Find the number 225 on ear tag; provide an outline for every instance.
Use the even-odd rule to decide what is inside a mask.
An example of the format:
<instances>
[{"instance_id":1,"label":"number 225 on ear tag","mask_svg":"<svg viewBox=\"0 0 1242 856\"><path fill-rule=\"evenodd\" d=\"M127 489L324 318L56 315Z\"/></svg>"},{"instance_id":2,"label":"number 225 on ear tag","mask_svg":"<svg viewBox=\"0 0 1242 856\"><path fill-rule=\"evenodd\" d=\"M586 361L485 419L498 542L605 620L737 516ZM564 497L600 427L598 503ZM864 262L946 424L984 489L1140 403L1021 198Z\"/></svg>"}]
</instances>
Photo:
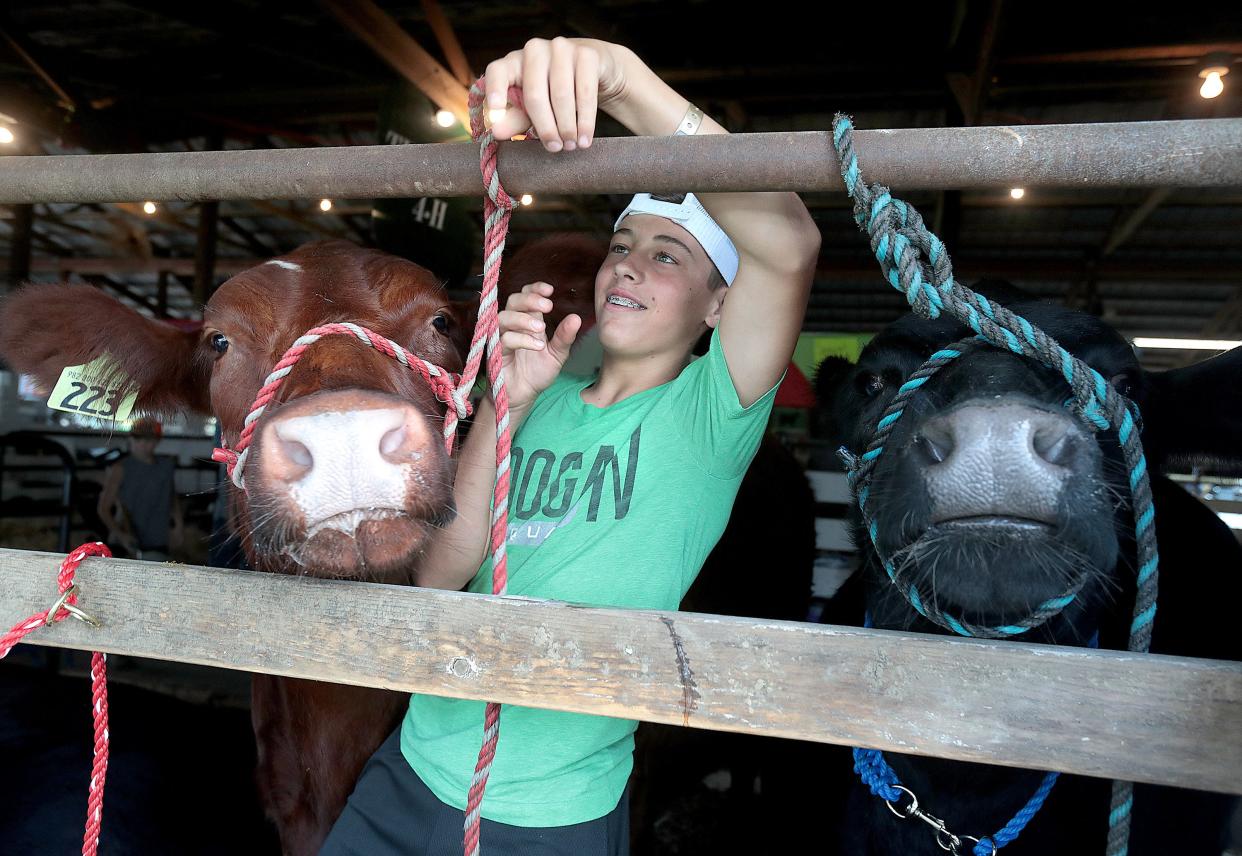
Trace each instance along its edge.
<instances>
[{"instance_id":1,"label":"number 225 on ear tag","mask_svg":"<svg viewBox=\"0 0 1242 856\"><path fill-rule=\"evenodd\" d=\"M48 408L104 419L125 420L129 418L137 397L137 390L127 391L128 382L125 375L115 370L115 366L107 356L101 356L84 365L68 366L63 370L47 403Z\"/></svg>"}]
</instances>

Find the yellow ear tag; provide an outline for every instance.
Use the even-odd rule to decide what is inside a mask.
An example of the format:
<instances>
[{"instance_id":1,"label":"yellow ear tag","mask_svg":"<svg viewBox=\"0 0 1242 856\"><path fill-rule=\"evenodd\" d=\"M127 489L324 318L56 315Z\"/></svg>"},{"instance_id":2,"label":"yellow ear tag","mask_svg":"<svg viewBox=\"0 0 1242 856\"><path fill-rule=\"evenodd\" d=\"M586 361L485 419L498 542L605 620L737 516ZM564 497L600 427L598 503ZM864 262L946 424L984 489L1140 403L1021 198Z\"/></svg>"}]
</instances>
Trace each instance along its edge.
<instances>
[{"instance_id":1,"label":"yellow ear tag","mask_svg":"<svg viewBox=\"0 0 1242 856\"><path fill-rule=\"evenodd\" d=\"M115 363L105 354L84 365L68 366L62 372L47 403L48 408L76 413L96 418L122 421L129 418L137 398L137 391L132 390L127 393L127 377L116 369Z\"/></svg>"}]
</instances>

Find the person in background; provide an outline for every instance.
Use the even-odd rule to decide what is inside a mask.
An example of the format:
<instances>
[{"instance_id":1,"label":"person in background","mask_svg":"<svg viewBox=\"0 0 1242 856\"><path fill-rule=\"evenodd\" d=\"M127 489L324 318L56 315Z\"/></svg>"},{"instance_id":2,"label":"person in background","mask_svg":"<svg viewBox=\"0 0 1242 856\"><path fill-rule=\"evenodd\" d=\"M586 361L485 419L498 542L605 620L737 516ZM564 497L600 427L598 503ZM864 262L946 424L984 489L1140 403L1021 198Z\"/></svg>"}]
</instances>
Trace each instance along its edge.
<instances>
[{"instance_id":1,"label":"person in background","mask_svg":"<svg viewBox=\"0 0 1242 856\"><path fill-rule=\"evenodd\" d=\"M97 510L101 519L108 528L108 542L121 545L132 557L145 560L160 561L169 559L172 551L180 548L184 535L183 515L175 490L175 458L154 454L162 433L162 425L154 419L143 418L135 422L130 433L130 454L107 469Z\"/></svg>"}]
</instances>

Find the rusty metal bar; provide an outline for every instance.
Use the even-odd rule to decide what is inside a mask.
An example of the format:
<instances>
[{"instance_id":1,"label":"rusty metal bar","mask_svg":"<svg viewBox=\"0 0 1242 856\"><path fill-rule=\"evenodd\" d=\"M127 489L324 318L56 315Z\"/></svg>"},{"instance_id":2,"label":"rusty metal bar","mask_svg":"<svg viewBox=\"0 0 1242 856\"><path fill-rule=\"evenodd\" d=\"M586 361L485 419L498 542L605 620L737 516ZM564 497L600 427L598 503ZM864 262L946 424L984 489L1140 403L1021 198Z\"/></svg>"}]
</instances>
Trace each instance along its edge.
<instances>
[{"instance_id":1,"label":"rusty metal bar","mask_svg":"<svg viewBox=\"0 0 1242 856\"><path fill-rule=\"evenodd\" d=\"M1062 187L1074 188L1242 186L1242 118L1133 123L859 131L854 138L868 177L899 190ZM24 157L0 158L0 203L240 199L351 198L480 195L477 146L463 143L298 149ZM512 193L597 193L703 191L841 191L841 182L829 131L722 135L718 136L600 139L589 149L549 155L535 142L502 143L500 167L505 185Z\"/></svg>"}]
</instances>

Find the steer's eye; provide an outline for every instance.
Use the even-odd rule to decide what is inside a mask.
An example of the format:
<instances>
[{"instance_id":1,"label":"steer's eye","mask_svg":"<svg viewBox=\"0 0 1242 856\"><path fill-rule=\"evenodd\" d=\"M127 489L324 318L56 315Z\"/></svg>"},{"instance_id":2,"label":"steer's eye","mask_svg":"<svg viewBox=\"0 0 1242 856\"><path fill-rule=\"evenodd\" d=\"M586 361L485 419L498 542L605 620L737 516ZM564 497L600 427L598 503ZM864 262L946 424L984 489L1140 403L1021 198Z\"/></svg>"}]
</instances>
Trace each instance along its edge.
<instances>
[{"instance_id":1,"label":"steer's eye","mask_svg":"<svg viewBox=\"0 0 1242 856\"><path fill-rule=\"evenodd\" d=\"M217 332L212 335L210 339L210 344L213 350L221 354L227 351L230 343L228 339L224 334Z\"/></svg>"},{"instance_id":2,"label":"steer's eye","mask_svg":"<svg viewBox=\"0 0 1242 856\"><path fill-rule=\"evenodd\" d=\"M435 329L442 334L447 334L450 326L450 322L447 316L438 313L432 320L432 324Z\"/></svg>"},{"instance_id":3,"label":"steer's eye","mask_svg":"<svg viewBox=\"0 0 1242 856\"><path fill-rule=\"evenodd\" d=\"M869 397L874 397L883 391L885 384L881 375L874 373L863 373L856 376L855 382L858 390Z\"/></svg>"}]
</instances>

